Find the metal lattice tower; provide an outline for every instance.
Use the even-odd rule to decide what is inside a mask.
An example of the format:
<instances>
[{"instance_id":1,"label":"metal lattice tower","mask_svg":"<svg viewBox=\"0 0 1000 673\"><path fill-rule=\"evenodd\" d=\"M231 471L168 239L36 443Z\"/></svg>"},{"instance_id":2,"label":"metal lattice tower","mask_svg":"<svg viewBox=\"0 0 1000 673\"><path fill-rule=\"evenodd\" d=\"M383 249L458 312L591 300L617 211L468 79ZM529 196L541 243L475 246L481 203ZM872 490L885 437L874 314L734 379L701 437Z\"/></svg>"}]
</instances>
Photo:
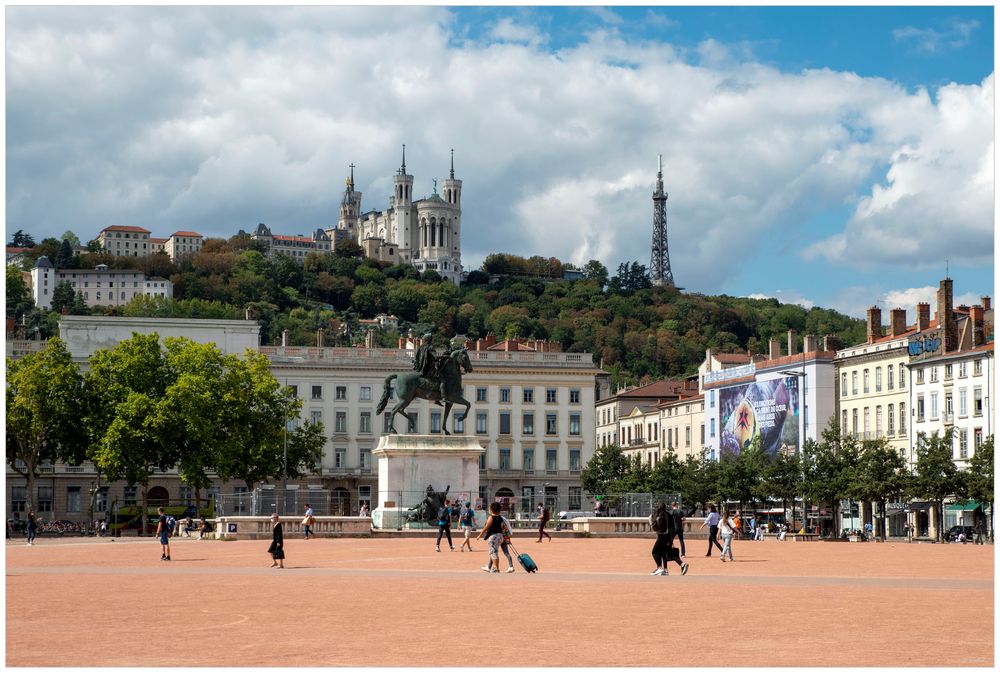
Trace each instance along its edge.
<instances>
[{"instance_id":1,"label":"metal lattice tower","mask_svg":"<svg viewBox=\"0 0 1000 673\"><path fill-rule=\"evenodd\" d=\"M652 285L674 287L674 281L669 260L667 233L666 208L667 195L663 188L662 169L662 155L658 155L658 167L656 189L653 195L654 211L651 253L651 262L649 272Z\"/></svg>"}]
</instances>

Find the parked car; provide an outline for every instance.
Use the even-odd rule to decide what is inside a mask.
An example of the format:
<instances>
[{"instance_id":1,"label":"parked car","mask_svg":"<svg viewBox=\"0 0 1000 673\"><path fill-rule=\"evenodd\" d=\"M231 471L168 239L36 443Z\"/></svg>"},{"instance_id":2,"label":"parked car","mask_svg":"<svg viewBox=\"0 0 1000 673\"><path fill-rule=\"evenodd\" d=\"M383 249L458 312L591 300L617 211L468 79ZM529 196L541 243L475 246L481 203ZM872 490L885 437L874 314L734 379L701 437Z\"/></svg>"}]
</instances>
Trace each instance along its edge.
<instances>
[{"instance_id":1,"label":"parked car","mask_svg":"<svg viewBox=\"0 0 1000 673\"><path fill-rule=\"evenodd\" d=\"M957 525L952 527L945 533L945 542L951 542L958 539L959 534L964 533L966 540L970 541L974 539L975 534L975 530L973 526Z\"/></svg>"}]
</instances>

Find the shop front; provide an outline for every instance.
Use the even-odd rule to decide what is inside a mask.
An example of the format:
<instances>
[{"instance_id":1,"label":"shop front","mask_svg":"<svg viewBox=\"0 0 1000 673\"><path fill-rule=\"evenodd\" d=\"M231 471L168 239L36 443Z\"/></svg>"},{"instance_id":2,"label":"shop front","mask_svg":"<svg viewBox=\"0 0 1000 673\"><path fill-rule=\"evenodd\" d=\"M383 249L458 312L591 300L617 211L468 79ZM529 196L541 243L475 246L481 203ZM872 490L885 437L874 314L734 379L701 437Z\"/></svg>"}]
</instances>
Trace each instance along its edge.
<instances>
[{"instance_id":1,"label":"shop front","mask_svg":"<svg viewBox=\"0 0 1000 673\"><path fill-rule=\"evenodd\" d=\"M913 526L914 536L924 538L931 537L936 534L936 513L934 509L934 503L927 501L914 501L909 503L909 509L912 515L911 524Z\"/></svg>"}]
</instances>

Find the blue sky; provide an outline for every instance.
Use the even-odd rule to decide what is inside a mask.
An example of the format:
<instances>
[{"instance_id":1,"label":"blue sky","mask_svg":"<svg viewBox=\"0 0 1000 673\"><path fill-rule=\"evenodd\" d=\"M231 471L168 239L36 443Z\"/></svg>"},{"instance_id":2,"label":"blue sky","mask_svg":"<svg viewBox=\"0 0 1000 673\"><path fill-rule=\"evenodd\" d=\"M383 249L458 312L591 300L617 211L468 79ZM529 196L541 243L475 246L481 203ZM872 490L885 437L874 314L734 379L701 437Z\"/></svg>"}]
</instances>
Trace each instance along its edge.
<instances>
[{"instance_id":1,"label":"blue sky","mask_svg":"<svg viewBox=\"0 0 1000 673\"><path fill-rule=\"evenodd\" d=\"M265 221L277 233L304 233L335 220L347 164L354 163L365 210L385 207L402 142L418 196L445 174L450 148L463 181L463 263L473 269L492 251L549 255L580 264L596 257L613 270L623 260L648 264L656 154L663 153L672 267L677 283L692 291L759 296L832 307L859 317L870 303L908 308L930 298L948 262L959 303L993 293L993 7L640 7L169 7L7 8L7 227L57 237L70 228L86 241L108 224L142 225L160 237L183 228L223 237Z\"/></svg>"}]
</instances>

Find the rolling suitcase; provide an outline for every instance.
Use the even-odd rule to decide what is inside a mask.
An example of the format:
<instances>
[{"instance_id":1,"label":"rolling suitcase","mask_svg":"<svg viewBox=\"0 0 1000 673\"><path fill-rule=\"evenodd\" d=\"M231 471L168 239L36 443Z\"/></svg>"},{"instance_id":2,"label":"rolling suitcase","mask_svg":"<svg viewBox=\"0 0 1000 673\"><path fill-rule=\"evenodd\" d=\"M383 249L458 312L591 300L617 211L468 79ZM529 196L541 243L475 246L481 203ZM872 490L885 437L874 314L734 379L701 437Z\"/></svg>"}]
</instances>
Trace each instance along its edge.
<instances>
[{"instance_id":1,"label":"rolling suitcase","mask_svg":"<svg viewBox=\"0 0 1000 673\"><path fill-rule=\"evenodd\" d=\"M528 553L518 553L518 552L511 542L510 545L516 555L519 562L525 571L529 573L535 573L538 569L537 565L530 556Z\"/></svg>"}]
</instances>

